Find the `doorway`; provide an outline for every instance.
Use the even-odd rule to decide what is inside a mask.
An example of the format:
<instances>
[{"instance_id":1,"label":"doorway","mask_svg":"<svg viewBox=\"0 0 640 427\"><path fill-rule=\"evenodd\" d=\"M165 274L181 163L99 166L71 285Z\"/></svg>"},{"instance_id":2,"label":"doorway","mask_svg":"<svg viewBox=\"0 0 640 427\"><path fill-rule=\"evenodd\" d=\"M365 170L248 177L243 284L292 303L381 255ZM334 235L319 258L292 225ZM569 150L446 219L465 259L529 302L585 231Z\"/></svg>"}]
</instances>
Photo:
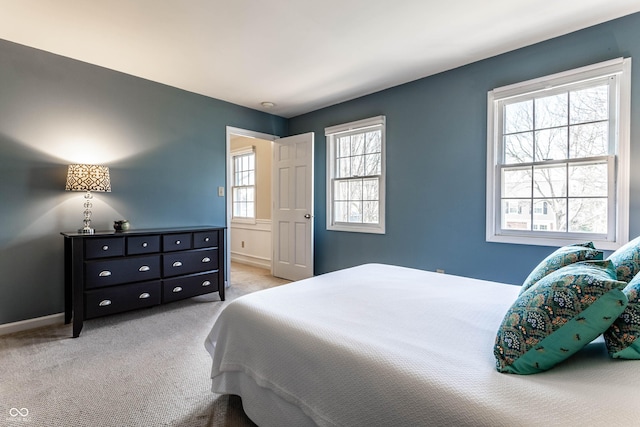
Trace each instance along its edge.
<instances>
[{"instance_id":1,"label":"doorway","mask_svg":"<svg viewBox=\"0 0 640 427\"><path fill-rule=\"evenodd\" d=\"M227 282L229 281L232 263L239 263L268 270L272 274L271 208L272 204L272 177L273 141L279 137L237 128L227 127L227 163L226 203L227 219L226 252Z\"/></svg>"},{"instance_id":2,"label":"doorway","mask_svg":"<svg viewBox=\"0 0 640 427\"><path fill-rule=\"evenodd\" d=\"M298 280L313 276L314 272L314 217L313 198L314 191L313 168L314 132L284 138L227 126L227 182L226 186L227 228L227 272L231 273L231 260L269 269L272 275L289 280ZM246 161L247 157L256 159ZM226 278L228 284L230 274Z\"/></svg>"}]
</instances>

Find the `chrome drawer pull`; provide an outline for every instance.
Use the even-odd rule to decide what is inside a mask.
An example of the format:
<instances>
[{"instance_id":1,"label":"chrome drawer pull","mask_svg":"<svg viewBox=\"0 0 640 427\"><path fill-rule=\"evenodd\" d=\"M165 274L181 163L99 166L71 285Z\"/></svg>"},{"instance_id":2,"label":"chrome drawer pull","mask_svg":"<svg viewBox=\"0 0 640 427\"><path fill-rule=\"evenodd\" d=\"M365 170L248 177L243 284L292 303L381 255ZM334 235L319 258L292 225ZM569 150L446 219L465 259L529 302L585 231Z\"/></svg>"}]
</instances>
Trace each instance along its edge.
<instances>
[{"instance_id":1,"label":"chrome drawer pull","mask_svg":"<svg viewBox=\"0 0 640 427\"><path fill-rule=\"evenodd\" d=\"M176 286L178 287L173 288L172 292L175 293L181 292L183 290L182 287Z\"/></svg>"},{"instance_id":2,"label":"chrome drawer pull","mask_svg":"<svg viewBox=\"0 0 640 427\"><path fill-rule=\"evenodd\" d=\"M108 245L104 245L102 248L103 251L107 251L109 248L109 246Z\"/></svg>"},{"instance_id":3,"label":"chrome drawer pull","mask_svg":"<svg viewBox=\"0 0 640 427\"><path fill-rule=\"evenodd\" d=\"M147 242L143 242L142 245L143 248L145 248L149 245L148 244Z\"/></svg>"},{"instance_id":4,"label":"chrome drawer pull","mask_svg":"<svg viewBox=\"0 0 640 427\"><path fill-rule=\"evenodd\" d=\"M110 271L106 270L105 271L101 271L99 274L100 277L106 277L111 276L112 273Z\"/></svg>"},{"instance_id":5,"label":"chrome drawer pull","mask_svg":"<svg viewBox=\"0 0 640 427\"><path fill-rule=\"evenodd\" d=\"M139 268L140 273L141 272L145 272L150 270L150 267L145 265L144 265Z\"/></svg>"},{"instance_id":6,"label":"chrome drawer pull","mask_svg":"<svg viewBox=\"0 0 640 427\"><path fill-rule=\"evenodd\" d=\"M142 293L139 297L139 299L146 299L150 297L150 294L145 292L146 293Z\"/></svg>"},{"instance_id":7,"label":"chrome drawer pull","mask_svg":"<svg viewBox=\"0 0 640 427\"><path fill-rule=\"evenodd\" d=\"M201 262L203 263L207 263L211 261L212 260L208 257L204 257Z\"/></svg>"},{"instance_id":8,"label":"chrome drawer pull","mask_svg":"<svg viewBox=\"0 0 640 427\"><path fill-rule=\"evenodd\" d=\"M202 285L203 287L208 286L212 285L211 284L211 282L207 280L203 282Z\"/></svg>"},{"instance_id":9,"label":"chrome drawer pull","mask_svg":"<svg viewBox=\"0 0 640 427\"><path fill-rule=\"evenodd\" d=\"M174 267L178 267L182 266L182 262L178 261L175 262L171 265Z\"/></svg>"},{"instance_id":10,"label":"chrome drawer pull","mask_svg":"<svg viewBox=\"0 0 640 427\"><path fill-rule=\"evenodd\" d=\"M103 307L111 305L112 302L109 300L104 300L99 303L100 308L101 307Z\"/></svg>"},{"instance_id":11,"label":"chrome drawer pull","mask_svg":"<svg viewBox=\"0 0 640 427\"><path fill-rule=\"evenodd\" d=\"M208 237L207 236L204 240L205 242L209 242L210 238Z\"/></svg>"},{"instance_id":12,"label":"chrome drawer pull","mask_svg":"<svg viewBox=\"0 0 640 427\"><path fill-rule=\"evenodd\" d=\"M181 243L181 241L180 240L176 240L175 243L176 245L180 245Z\"/></svg>"}]
</instances>

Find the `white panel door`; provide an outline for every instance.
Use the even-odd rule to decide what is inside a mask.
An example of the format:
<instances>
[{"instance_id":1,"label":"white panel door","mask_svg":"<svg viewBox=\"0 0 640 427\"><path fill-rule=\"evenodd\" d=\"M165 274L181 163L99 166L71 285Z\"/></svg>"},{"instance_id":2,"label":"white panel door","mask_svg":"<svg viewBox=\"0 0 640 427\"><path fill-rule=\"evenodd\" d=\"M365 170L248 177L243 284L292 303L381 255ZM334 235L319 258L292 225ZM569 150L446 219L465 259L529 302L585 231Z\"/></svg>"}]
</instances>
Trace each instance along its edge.
<instances>
[{"instance_id":1,"label":"white panel door","mask_svg":"<svg viewBox=\"0 0 640 427\"><path fill-rule=\"evenodd\" d=\"M314 133L303 134L274 140L273 183L273 212L272 216L273 238L273 252L272 263L274 276L292 280L299 280L313 276L313 231L314 227L313 208L313 167Z\"/></svg>"}]
</instances>

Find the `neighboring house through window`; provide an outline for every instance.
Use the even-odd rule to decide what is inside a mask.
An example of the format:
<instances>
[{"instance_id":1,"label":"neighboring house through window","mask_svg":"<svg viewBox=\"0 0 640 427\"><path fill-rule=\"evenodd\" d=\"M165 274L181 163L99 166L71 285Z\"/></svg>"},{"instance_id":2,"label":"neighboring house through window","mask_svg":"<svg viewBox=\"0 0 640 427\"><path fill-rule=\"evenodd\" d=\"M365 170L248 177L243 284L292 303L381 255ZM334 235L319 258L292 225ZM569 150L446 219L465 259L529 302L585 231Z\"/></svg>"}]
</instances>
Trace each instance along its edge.
<instances>
[{"instance_id":1,"label":"neighboring house through window","mask_svg":"<svg viewBox=\"0 0 640 427\"><path fill-rule=\"evenodd\" d=\"M327 230L385 234L385 116L376 117L326 128L325 133L327 140Z\"/></svg>"},{"instance_id":2,"label":"neighboring house through window","mask_svg":"<svg viewBox=\"0 0 640 427\"><path fill-rule=\"evenodd\" d=\"M628 240L629 179L630 77L631 60L621 58L542 78L496 89L488 92L487 241L558 246L592 240L598 249L615 249Z\"/></svg>"},{"instance_id":3,"label":"neighboring house through window","mask_svg":"<svg viewBox=\"0 0 640 427\"><path fill-rule=\"evenodd\" d=\"M233 168L232 174L233 178L232 193L232 215L234 220L254 220L256 215L255 211L256 209L255 186L256 172L255 151L253 147L252 147L231 152Z\"/></svg>"}]
</instances>

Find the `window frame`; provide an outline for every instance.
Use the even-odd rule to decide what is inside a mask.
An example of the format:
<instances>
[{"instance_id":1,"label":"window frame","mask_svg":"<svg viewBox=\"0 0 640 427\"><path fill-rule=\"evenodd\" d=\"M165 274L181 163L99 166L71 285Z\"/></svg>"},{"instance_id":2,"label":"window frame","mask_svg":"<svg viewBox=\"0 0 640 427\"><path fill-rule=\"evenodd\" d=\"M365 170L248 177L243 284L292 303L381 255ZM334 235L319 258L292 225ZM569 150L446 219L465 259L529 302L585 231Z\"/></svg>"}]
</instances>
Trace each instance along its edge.
<instances>
[{"instance_id":1,"label":"window frame","mask_svg":"<svg viewBox=\"0 0 640 427\"><path fill-rule=\"evenodd\" d=\"M385 234L386 230L385 221L386 189L386 154L386 117L382 115L325 128L327 152L326 209L326 229L330 231L340 231L379 234ZM369 131L378 128L381 132L381 162L379 175L370 175L378 177L378 192L379 220L377 224L360 223L338 222L334 220L334 182L337 178L336 151L337 138L343 135Z\"/></svg>"},{"instance_id":2,"label":"window frame","mask_svg":"<svg viewBox=\"0 0 640 427\"><path fill-rule=\"evenodd\" d=\"M255 224L257 215L257 162L255 146L248 147L240 148L230 152L231 162L231 221L236 223ZM236 185L236 174L235 163L236 157L250 155L251 153L254 157L254 181L253 185L247 186L240 186ZM253 217L245 217L235 216L235 192L234 190L240 187L253 187L254 198L253 201Z\"/></svg>"},{"instance_id":3,"label":"window frame","mask_svg":"<svg viewBox=\"0 0 640 427\"><path fill-rule=\"evenodd\" d=\"M630 112L631 90L631 58L618 58L607 61L491 90L487 95L487 165L486 210L486 241L491 242L551 246L560 246L592 240L597 248L607 250L615 250L628 241L629 225ZM586 82L616 75L616 80L610 87L615 92L616 100L610 100L609 134L614 140L609 140L610 150L608 155L610 168L609 185L614 185L613 193L609 192L608 207L609 229L605 236L601 234L521 230L505 230L500 227L503 213L501 208L502 134L501 130L504 101L509 99L522 98L535 99L539 93L540 98L567 86L574 88Z\"/></svg>"}]
</instances>

